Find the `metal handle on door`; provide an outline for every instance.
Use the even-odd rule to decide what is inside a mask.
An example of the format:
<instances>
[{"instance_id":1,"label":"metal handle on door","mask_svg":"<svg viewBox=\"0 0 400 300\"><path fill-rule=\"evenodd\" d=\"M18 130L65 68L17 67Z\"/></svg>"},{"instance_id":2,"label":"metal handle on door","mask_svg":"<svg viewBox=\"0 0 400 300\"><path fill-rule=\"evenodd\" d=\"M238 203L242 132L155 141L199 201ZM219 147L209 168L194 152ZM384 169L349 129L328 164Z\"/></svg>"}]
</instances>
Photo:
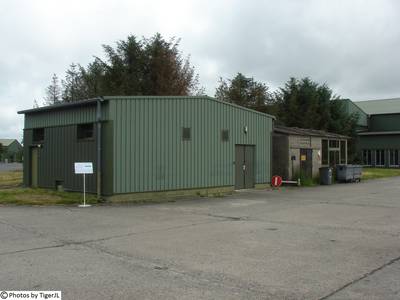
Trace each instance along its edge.
<instances>
[{"instance_id":1,"label":"metal handle on door","mask_svg":"<svg viewBox=\"0 0 400 300\"><path fill-rule=\"evenodd\" d=\"M243 171L247 170L246 169L246 165L243 165Z\"/></svg>"}]
</instances>

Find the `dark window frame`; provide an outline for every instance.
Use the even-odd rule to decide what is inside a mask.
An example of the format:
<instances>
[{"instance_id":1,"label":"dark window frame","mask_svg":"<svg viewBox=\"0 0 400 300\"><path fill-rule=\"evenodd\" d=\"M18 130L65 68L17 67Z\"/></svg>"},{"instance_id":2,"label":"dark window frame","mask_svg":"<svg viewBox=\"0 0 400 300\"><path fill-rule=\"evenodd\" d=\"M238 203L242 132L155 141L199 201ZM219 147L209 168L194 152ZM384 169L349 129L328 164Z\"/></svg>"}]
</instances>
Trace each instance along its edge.
<instances>
[{"instance_id":1,"label":"dark window frame","mask_svg":"<svg viewBox=\"0 0 400 300\"><path fill-rule=\"evenodd\" d=\"M229 142L229 129L222 129L221 132L221 141L224 142Z\"/></svg>"},{"instance_id":2,"label":"dark window frame","mask_svg":"<svg viewBox=\"0 0 400 300\"><path fill-rule=\"evenodd\" d=\"M95 128L94 123L84 123L80 124L77 124L76 130L77 140L80 141L90 141L94 140L94 135Z\"/></svg>"},{"instance_id":3,"label":"dark window frame","mask_svg":"<svg viewBox=\"0 0 400 300\"><path fill-rule=\"evenodd\" d=\"M347 149L346 145L346 141L345 140L341 140L339 141L340 155L340 164L345 164L347 163L346 158L346 153L347 155L346 151Z\"/></svg>"},{"instance_id":4,"label":"dark window frame","mask_svg":"<svg viewBox=\"0 0 400 300\"><path fill-rule=\"evenodd\" d=\"M385 156L385 150L383 149L378 149L376 150L375 151L375 165L380 167L384 167L386 165Z\"/></svg>"},{"instance_id":5,"label":"dark window frame","mask_svg":"<svg viewBox=\"0 0 400 300\"><path fill-rule=\"evenodd\" d=\"M329 141L326 139L322 139L321 142L321 164L324 165L329 165Z\"/></svg>"},{"instance_id":6,"label":"dark window frame","mask_svg":"<svg viewBox=\"0 0 400 300\"><path fill-rule=\"evenodd\" d=\"M191 141L192 137L191 132L191 127L182 127L182 141Z\"/></svg>"},{"instance_id":7,"label":"dark window frame","mask_svg":"<svg viewBox=\"0 0 400 300\"><path fill-rule=\"evenodd\" d=\"M45 138L45 132L44 128L34 128L32 134L32 142L35 143L43 143Z\"/></svg>"},{"instance_id":8,"label":"dark window frame","mask_svg":"<svg viewBox=\"0 0 400 300\"><path fill-rule=\"evenodd\" d=\"M392 167L398 167L400 164L399 154L399 150L397 149L390 149L389 152L389 166Z\"/></svg>"},{"instance_id":9,"label":"dark window frame","mask_svg":"<svg viewBox=\"0 0 400 300\"><path fill-rule=\"evenodd\" d=\"M329 144L328 144L330 149L340 149L340 140L334 139L329 139Z\"/></svg>"},{"instance_id":10,"label":"dark window frame","mask_svg":"<svg viewBox=\"0 0 400 300\"><path fill-rule=\"evenodd\" d=\"M368 149L363 149L363 165L366 166L371 166L372 164L372 150Z\"/></svg>"}]
</instances>

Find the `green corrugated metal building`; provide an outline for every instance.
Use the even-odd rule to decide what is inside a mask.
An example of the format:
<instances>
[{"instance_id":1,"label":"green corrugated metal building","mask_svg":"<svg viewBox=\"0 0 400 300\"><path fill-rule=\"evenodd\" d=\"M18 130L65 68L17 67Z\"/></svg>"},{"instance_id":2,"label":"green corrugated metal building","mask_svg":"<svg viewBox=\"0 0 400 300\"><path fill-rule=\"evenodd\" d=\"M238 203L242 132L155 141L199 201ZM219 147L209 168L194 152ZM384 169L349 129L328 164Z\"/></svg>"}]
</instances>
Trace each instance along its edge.
<instances>
[{"instance_id":1,"label":"green corrugated metal building","mask_svg":"<svg viewBox=\"0 0 400 300\"><path fill-rule=\"evenodd\" d=\"M151 97L147 96L123 97L114 96L98 98L22 111L25 115L24 138L24 185L51 188L60 185L67 190L82 190L82 178L74 174L74 162L93 162L95 174L88 176L88 191L104 195L120 195L134 193L208 189L214 188L235 189L266 185L270 182L271 133L273 126L273 117L268 115L208 97Z\"/></svg>"},{"instance_id":2,"label":"green corrugated metal building","mask_svg":"<svg viewBox=\"0 0 400 300\"><path fill-rule=\"evenodd\" d=\"M358 112L360 117L359 119L358 146L363 162L364 166L383 167L400 167L400 98L394 98L390 99L384 99L353 102L349 101L345 103L349 112ZM365 127L365 119L367 122L367 127Z\"/></svg>"}]
</instances>

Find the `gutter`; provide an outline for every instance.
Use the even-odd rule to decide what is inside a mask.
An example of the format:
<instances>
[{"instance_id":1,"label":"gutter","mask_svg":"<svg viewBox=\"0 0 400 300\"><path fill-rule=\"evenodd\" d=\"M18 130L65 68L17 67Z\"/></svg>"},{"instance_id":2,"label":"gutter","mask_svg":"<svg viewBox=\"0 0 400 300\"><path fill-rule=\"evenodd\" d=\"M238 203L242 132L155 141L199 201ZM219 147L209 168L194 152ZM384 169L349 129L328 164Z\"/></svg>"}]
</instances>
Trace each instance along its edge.
<instances>
[{"instance_id":1,"label":"gutter","mask_svg":"<svg viewBox=\"0 0 400 300\"><path fill-rule=\"evenodd\" d=\"M104 97L100 97L96 99L97 103L96 109L96 113L97 135L97 175L97 182L96 186L97 190L97 200L101 200L101 195L102 189L101 190L102 179L101 181L102 175L102 158L101 160L102 150L101 146L102 142L102 138L101 111L101 105L103 101L104 103Z\"/></svg>"}]
</instances>

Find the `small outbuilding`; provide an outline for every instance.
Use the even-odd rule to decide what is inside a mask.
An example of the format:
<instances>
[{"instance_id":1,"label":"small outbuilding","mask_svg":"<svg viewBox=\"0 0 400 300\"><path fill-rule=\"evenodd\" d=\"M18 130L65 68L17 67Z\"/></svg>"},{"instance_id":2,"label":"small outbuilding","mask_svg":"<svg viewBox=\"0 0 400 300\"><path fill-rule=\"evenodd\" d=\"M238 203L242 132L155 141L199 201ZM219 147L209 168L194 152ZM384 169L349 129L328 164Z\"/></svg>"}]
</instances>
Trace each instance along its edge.
<instances>
[{"instance_id":1,"label":"small outbuilding","mask_svg":"<svg viewBox=\"0 0 400 300\"><path fill-rule=\"evenodd\" d=\"M135 193L173 192L177 191L187 194L211 190L221 191L266 186L270 181L271 173L271 142L274 117L262 113L208 97L114 96L86 100L27 110L18 113L25 114L24 143L25 158L24 163L24 182L26 186L53 188L61 185L65 190L78 191L82 190L82 181L80 176L74 174L74 162L93 162L95 174L87 176L87 187L90 192L108 196L117 196Z\"/></svg>"},{"instance_id":2,"label":"small outbuilding","mask_svg":"<svg viewBox=\"0 0 400 300\"><path fill-rule=\"evenodd\" d=\"M347 142L349 137L342 135L327 132L318 130L279 126L275 126L273 134L273 169L272 174L281 176L285 180L296 180L301 176L307 178L313 178L319 176L319 168L325 166L332 166L338 164L347 164Z\"/></svg>"},{"instance_id":3,"label":"small outbuilding","mask_svg":"<svg viewBox=\"0 0 400 300\"><path fill-rule=\"evenodd\" d=\"M16 139L0 139L0 161L3 162L18 162L22 161L22 154L23 148L19 141Z\"/></svg>"}]
</instances>

